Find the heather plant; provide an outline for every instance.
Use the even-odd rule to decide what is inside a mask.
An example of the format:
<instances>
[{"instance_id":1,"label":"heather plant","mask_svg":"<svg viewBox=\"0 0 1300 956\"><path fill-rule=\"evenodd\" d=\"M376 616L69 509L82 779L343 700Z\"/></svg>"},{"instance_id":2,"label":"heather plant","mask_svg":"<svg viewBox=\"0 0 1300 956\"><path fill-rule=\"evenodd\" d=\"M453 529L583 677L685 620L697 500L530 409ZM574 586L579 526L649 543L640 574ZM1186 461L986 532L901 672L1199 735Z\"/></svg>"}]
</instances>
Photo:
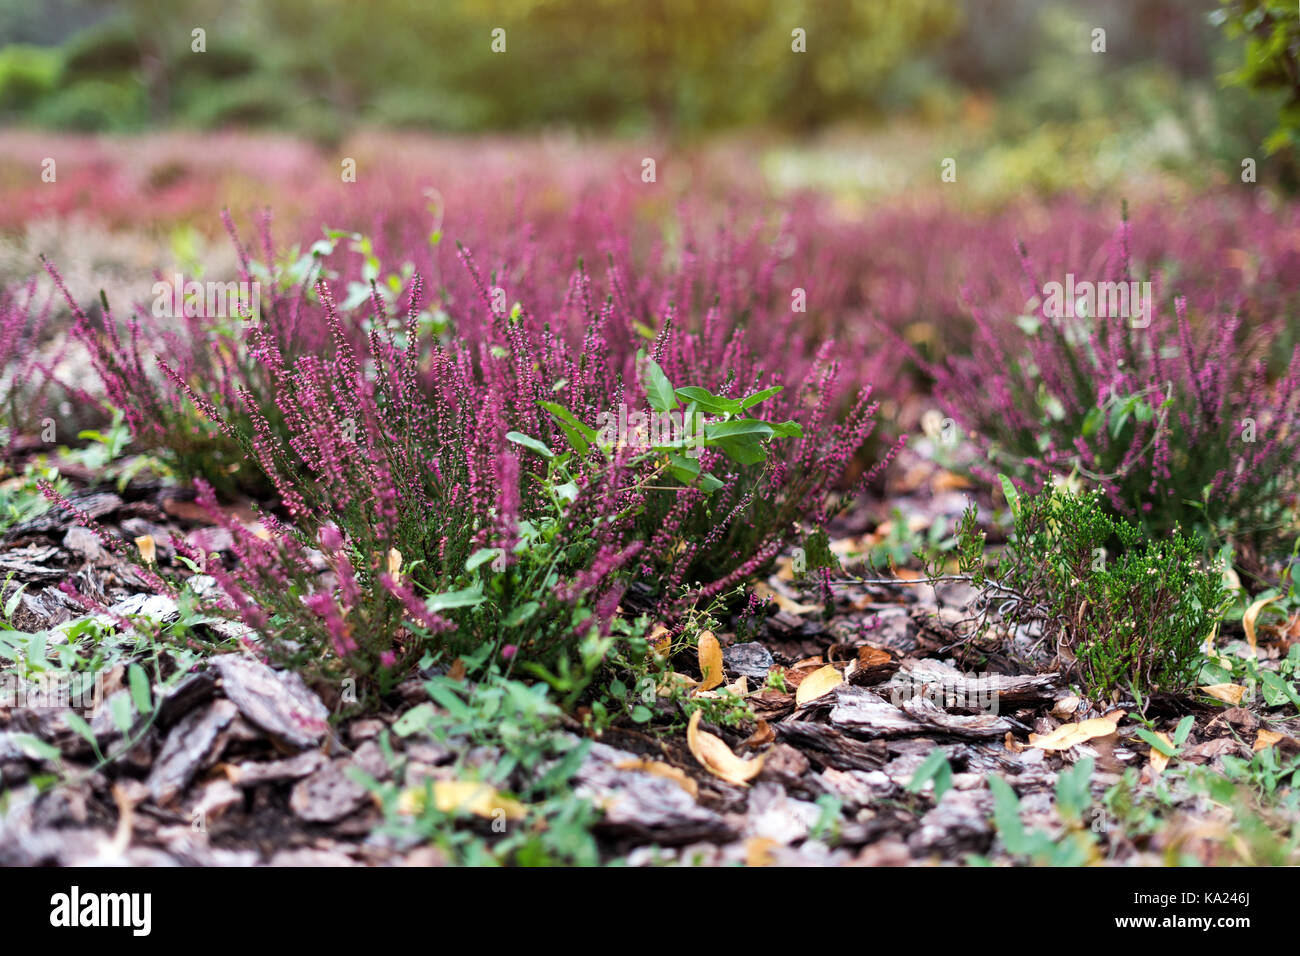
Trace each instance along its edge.
<instances>
[{"instance_id":1,"label":"heather plant","mask_svg":"<svg viewBox=\"0 0 1300 956\"><path fill-rule=\"evenodd\" d=\"M1108 515L1099 490L1076 496L1055 486L1022 497L1007 478L1001 479L1012 509L1013 527L1008 547L994 564L986 561L973 507L957 528L959 567L982 592L987 607L996 604L1010 626L1038 627L1043 642L1049 642L1064 669L1077 675L1088 693L1100 698L1121 689L1143 694L1184 690L1197 675L1203 641L1213 630L1228 602L1220 571L1203 566L1203 544L1197 537L1176 532L1150 541L1137 523Z\"/></svg>"},{"instance_id":2,"label":"heather plant","mask_svg":"<svg viewBox=\"0 0 1300 956\"><path fill-rule=\"evenodd\" d=\"M1185 299L1175 299L1172 313L1163 307L1159 275L1153 278L1146 314L1136 315L1090 305L1082 298L1058 311L1022 248L1022 261L1031 299L1031 314L1012 319L976 307L973 353L933 368L942 407L970 436L982 457L971 469L985 479L1002 470L1037 486L1056 476L1072 476L1101 491L1114 513L1138 519L1153 535L1180 528L1227 534L1243 547L1269 550L1282 540L1295 519L1297 459L1300 455L1300 351L1292 350L1276 377L1269 375L1269 351L1281 317L1246 325L1237 315L1192 314ZM1112 245L1106 280L1130 286L1129 231L1125 222ZM969 401L971 394L987 395L987 400Z\"/></svg>"},{"instance_id":3,"label":"heather plant","mask_svg":"<svg viewBox=\"0 0 1300 956\"><path fill-rule=\"evenodd\" d=\"M503 659L529 662L556 685L577 682L600 662L634 558L668 568L685 545L679 533L643 541L636 521L656 496L719 492L726 483L703 469L695 451L757 466L767 459L766 441L803 434L797 422L766 422L742 413L780 393L777 386L731 400L688 385L683 420L699 422L694 433L642 441L634 434L608 441L562 406L546 400L535 410L511 401L519 390L476 363L469 349L433 345L427 377L422 376L417 281L400 348L389 321L374 321L364 351L353 350L327 284L317 286L333 340L331 355L304 355L288 363L264 337L256 358L267 370L287 441L281 439L250 392L240 389L250 427L245 432L181 380L175 384L258 464L275 491L285 522L267 512L255 532L223 512L209 484L199 481L199 501L231 533L235 563L228 569L174 541L183 559L214 577L230 612L247 627L246 638L294 664L386 684L431 648L459 655L490 648ZM642 359L654 407L678 400L656 362ZM508 429L515 420L550 421L568 448ZM488 346L478 352L479 361L499 373L519 366ZM386 310L375 293L375 316Z\"/></svg>"},{"instance_id":4,"label":"heather plant","mask_svg":"<svg viewBox=\"0 0 1300 956\"><path fill-rule=\"evenodd\" d=\"M35 434L42 431L42 419L49 415L52 407L52 392L56 385L49 367L57 362L66 346L57 346L53 354L43 357L39 350L51 328L52 301L48 299L38 306L36 282L28 282L22 287L0 292L0 450L7 449L22 434Z\"/></svg>"}]
</instances>

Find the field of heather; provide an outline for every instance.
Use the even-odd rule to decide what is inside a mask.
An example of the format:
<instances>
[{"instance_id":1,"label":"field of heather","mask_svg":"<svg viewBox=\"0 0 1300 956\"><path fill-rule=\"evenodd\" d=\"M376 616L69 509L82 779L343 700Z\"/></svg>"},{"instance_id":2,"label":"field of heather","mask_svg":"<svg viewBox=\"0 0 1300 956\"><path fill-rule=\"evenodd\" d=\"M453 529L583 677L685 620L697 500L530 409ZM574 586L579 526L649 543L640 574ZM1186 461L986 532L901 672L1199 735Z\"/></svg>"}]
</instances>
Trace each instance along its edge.
<instances>
[{"instance_id":1,"label":"field of heather","mask_svg":"<svg viewBox=\"0 0 1300 956\"><path fill-rule=\"evenodd\" d=\"M1027 5L1007 23L1059 59L1009 61L974 0L893 3L887 43L872 12L818 14L822 28L873 39L868 53L827 52L824 70L788 67L803 28L779 28L782 57L763 58L769 4L731 0L704 16L752 18L754 60L742 82L714 71L718 49L668 18L643 50L618 25L570 18L572 4L504 3L523 58L567 56L563 38L588 27L624 41L570 76L524 81L484 58L514 50L483 25L483 48L406 77L414 50L361 63L344 10L273 57L248 54L242 32L298 20L291 0L243 11L199 68L173 51L181 22L149 27L146 4L60 2L41 24L0 0L0 204L0 865L22 867L664 866L1222 867L1300 864L1300 218L1294 49L1262 37L1300 37L1300 12L1271 2L1100 4ZM1166 909L1117 884L1094 913L1099 925ZM1246 884L1224 883L1225 899L1184 899L1194 919L1244 914ZM479 29L473 5L453 2L447 31ZM331 50L328 71L303 51Z\"/></svg>"}]
</instances>

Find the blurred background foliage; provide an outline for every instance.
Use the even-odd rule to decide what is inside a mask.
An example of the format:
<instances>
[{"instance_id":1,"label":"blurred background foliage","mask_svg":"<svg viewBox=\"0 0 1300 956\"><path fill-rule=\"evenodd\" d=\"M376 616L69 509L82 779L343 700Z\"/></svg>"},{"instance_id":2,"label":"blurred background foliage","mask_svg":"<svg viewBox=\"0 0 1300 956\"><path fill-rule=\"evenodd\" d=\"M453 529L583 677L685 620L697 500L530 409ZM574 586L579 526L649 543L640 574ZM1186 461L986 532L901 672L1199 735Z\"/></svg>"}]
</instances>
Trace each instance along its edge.
<instances>
[{"instance_id":1,"label":"blurred background foliage","mask_svg":"<svg viewBox=\"0 0 1300 956\"><path fill-rule=\"evenodd\" d=\"M0 119L9 124L92 132L128 132L162 126L199 128L268 127L335 144L359 125L461 132L566 129L691 139L740 128L776 138L916 126L933 141L1017 190L1102 186L1121 173L1174 171L1197 180L1236 180L1243 157L1263 158L1259 178L1292 190L1298 183L1293 130L1298 128L1296 3L1284 0L779 0L193 0L0 0ZM825 172L790 159L798 178L818 180ZM206 53L192 53L192 29L205 29ZM791 50L795 28L805 30L807 54ZM505 53L492 52L492 30L505 29ZM1105 53L1094 52L1095 28L1105 29Z\"/></svg>"}]
</instances>

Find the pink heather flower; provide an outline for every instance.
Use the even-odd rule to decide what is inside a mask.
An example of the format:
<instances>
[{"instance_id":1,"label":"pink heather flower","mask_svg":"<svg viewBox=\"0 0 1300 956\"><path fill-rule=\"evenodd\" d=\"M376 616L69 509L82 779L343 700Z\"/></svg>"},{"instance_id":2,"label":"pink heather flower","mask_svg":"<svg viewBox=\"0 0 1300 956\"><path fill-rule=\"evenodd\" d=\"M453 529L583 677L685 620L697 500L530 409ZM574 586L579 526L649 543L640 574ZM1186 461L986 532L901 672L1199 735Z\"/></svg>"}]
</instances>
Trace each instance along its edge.
<instances>
[{"instance_id":1,"label":"pink heather flower","mask_svg":"<svg viewBox=\"0 0 1300 956\"><path fill-rule=\"evenodd\" d=\"M516 645L512 644L508 644L503 646L500 653L503 660L511 660L516 654L518 649Z\"/></svg>"}]
</instances>

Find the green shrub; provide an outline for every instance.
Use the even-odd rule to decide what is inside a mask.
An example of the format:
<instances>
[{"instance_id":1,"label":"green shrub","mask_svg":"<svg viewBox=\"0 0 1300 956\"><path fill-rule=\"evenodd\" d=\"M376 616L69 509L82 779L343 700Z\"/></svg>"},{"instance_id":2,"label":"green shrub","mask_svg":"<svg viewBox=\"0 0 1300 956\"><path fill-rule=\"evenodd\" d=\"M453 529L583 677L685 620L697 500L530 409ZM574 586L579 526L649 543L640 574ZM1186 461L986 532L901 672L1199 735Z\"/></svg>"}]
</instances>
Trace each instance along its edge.
<instances>
[{"instance_id":1,"label":"green shrub","mask_svg":"<svg viewBox=\"0 0 1300 956\"><path fill-rule=\"evenodd\" d=\"M1029 497L1020 497L1008 479L1002 479L1015 519L1011 540L997 564L987 565L973 509L968 511L958 530L960 563L989 601L999 604L1011 626L1040 624L1044 639L1054 642L1062 664L1080 679L1086 692L1102 697L1122 688L1144 694L1183 689L1195 678L1201 643L1214 627L1228 597L1218 573L1201 565L1202 540L1177 532L1159 540L1146 540L1140 525L1109 515L1098 491L1076 496L1053 486Z\"/></svg>"}]
</instances>

